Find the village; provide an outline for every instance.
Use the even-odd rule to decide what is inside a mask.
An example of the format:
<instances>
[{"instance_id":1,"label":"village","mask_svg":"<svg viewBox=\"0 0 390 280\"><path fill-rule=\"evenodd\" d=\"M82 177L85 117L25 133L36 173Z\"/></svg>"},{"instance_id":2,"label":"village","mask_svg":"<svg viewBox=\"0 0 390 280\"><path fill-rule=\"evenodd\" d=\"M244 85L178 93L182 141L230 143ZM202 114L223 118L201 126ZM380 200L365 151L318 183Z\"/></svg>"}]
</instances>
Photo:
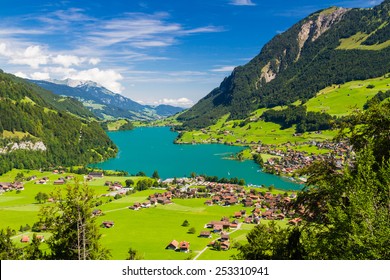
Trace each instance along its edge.
<instances>
[{"instance_id":1,"label":"village","mask_svg":"<svg viewBox=\"0 0 390 280\"><path fill-rule=\"evenodd\" d=\"M301 209L297 212L292 209L293 202L296 197L296 193L286 194L288 193L275 195L267 191L260 189L250 189L234 184L229 184L217 183L205 181L203 177L198 177L194 178L184 178L176 179L174 185L171 178L161 182L164 184L169 184L165 192L152 194L148 196L146 201L142 201L136 202L129 206L128 209L138 211L159 205L168 205L174 203L174 199L210 198L203 203L207 206L226 207L227 216L220 217L220 220L215 220L205 223L204 228L200 230L198 238L207 238L214 239L207 245L216 250L228 250L231 246L229 235L231 231L239 229L242 223L249 224L260 224L261 220L284 220L291 225L298 225L302 219L298 216L303 213L304 209ZM184 240L180 241L173 239L164 249L182 252L190 252L190 243ZM235 212L229 213L229 207L234 205L242 205L242 210ZM114 226L114 221L103 221L102 226L106 228L110 228ZM109 190L113 190L113 185L119 192L121 187L117 182L111 184ZM95 212L101 214L101 211L97 209Z\"/></svg>"},{"instance_id":2,"label":"village","mask_svg":"<svg viewBox=\"0 0 390 280\"><path fill-rule=\"evenodd\" d=\"M297 225L301 220L300 215L304 212L294 211L292 207L297 194L293 192L270 192L268 188L243 186L238 184L213 182L207 181L203 176L176 178L170 178L163 180L156 180L155 186L149 188L146 192L136 190L136 184L129 187L125 181L132 177L107 176L101 171L93 171L81 176L77 176L62 169L55 169L50 171L40 171L14 182L0 183L0 193L20 193L25 190L26 184L29 191L35 189L34 193L43 191L42 188L53 190L57 187L62 188L73 181L77 177L95 188L99 188L100 192L96 199L101 201L91 213L98 220L104 233L124 222L111 215L106 216L110 211L105 210L110 202L121 202L129 199L134 200L133 195L140 199L126 206L127 211L150 211L149 208L169 207L187 200L202 201L203 207L209 208L218 207L223 211L215 211L223 215L209 220L205 219L201 227L198 222L195 226L187 227L184 221L182 227L187 233L200 239L205 239L209 240L206 247L214 251L230 251L237 243L230 235L242 230L243 225L255 226L264 221L277 221L284 224ZM167 252L172 251L182 253L198 253L197 258L203 250L199 251L198 246L205 242L194 242L193 236L188 239L172 234L170 239L166 239L166 244L159 249ZM24 229L17 235L21 244L29 244L32 239L32 233ZM47 235L45 229L41 228L36 236L40 242L44 242ZM42 203L56 203L50 195L41 201L37 201L38 205ZM153 180L147 177L139 177L134 181ZM193 243L197 243L196 249L191 248ZM28 227L22 224L21 228ZM148 194L142 197L143 193ZM35 233L35 229L30 229Z\"/></svg>"},{"instance_id":3,"label":"village","mask_svg":"<svg viewBox=\"0 0 390 280\"><path fill-rule=\"evenodd\" d=\"M352 150L352 146L344 142L337 142L325 141L321 142L312 141L305 143L301 143L298 145L309 145L318 149L330 150L328 153L319 153L319 154L296 150L296 144L288 143L284 144L285 150L275 145L260 145L254 150L260 154L265 154L270 156L263 164L263 171L279 175L293 176L296 171L308 166L315 161L332 160L338 169L342 169L345 165L350 163L350 159L354 154ZM301 181L305 182L305 178L300 178Z\"/></svg>"}]
</instances>

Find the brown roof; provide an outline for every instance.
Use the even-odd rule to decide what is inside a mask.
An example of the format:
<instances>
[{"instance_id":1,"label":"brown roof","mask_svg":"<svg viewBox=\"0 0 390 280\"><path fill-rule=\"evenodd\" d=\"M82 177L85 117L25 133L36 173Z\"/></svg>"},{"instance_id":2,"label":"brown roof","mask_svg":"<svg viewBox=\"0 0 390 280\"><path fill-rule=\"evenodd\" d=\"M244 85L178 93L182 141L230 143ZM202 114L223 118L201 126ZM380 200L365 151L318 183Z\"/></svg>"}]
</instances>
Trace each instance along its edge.
<instances>
[{"instance_id":1,"label":"brown roof","mask_svg":"<svg viewBox=\"0 0 390 280\"><path fill-rule=\"evenodd\" d=\"M180 249L189 249L190 245L190 243L185 241L181 241L183 242L180 242Z\"/></svg>"},{"instance_id":2,"label":"brown roof","mask_svg":"<svg viewBox=\"0 0 390 280\"><path fill-rule=\"evenodd\" d=\"M21 241L22 242L27 243L25 242L29 242L29 236L22 236Z\"/></svg>"},{"instance_id":3,"label":"brown roof","mask_svg":"<svg viewBox=\"0 0 390 280\"><path fill-rule=\"evenodd\" d=\"M179 242L175 240L171 241L168 245L168 246L171 245L172 245L177 248L179 246Z\"/></svg>"}]
</instances>

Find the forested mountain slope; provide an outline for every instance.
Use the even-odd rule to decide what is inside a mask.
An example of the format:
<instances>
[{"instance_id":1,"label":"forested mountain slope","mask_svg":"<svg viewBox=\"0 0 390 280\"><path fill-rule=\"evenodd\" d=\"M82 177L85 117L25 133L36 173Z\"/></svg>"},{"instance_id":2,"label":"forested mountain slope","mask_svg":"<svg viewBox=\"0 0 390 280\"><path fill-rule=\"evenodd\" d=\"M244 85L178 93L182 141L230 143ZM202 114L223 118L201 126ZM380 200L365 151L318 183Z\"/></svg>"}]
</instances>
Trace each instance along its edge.
<instances>
[{"instance_id":1,"label":"forested mountain slope","mask_svg":"<svg viewBox=\"0 0 390 280\"><path fill-rule=\"evenodd\" d=\"M259 108L271 108L278 105L287 105L299 100L305 101L314 96L320 90L333 84L341 84L349 81L367 79L383 75L390 70L390 34L389 30L390 6L390 0L386 0L381 4L371 9L347 9L334 7L317 12L300 21L285 32L276 36L262 48L261 52L246 65L237 67L220 85L186 112L180 115L179 120L183 122L183 128L202 128L214 123L223 115L230 114L230 119L241 119L246 117L253 111Z\"/></svg>"},{"instance_id":2,"label":"forested mountain slope","mask_svg":"<svg viewBox=\"0 0 390 280\"><path fill-rule=\"evenodd\" d=\"M59 97L32 84L14 76L1 71L0 76L0 174L13 168L38 168L51 166L85 164L111 157L116 154L117 149L113 142L111 141L97 122L87 119L93 115L77 101L70 99Z\"/></svg>"}]
</instances>

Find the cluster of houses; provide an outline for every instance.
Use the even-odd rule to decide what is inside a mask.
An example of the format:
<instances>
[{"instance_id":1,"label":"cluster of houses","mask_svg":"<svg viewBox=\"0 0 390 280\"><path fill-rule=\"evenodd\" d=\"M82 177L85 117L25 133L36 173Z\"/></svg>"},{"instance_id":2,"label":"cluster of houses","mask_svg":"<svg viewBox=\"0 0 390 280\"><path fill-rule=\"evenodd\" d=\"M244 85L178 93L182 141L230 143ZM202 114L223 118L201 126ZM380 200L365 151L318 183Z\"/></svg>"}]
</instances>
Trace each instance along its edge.
<instances>
[{"instance_id":1,"label":"cluster of houses","mask_svg":"<svg viewBox=\"0 0 390 280\"><path fill-rule=\"evenodd\" d=\"M19 182L9 183L11 182L0 182L0 193L1 193L14 190L18 191L24 190L24 186L23 183Z\"/></svg>"},{"instance_id":2,"label":"cluster of houses","mask_svg":"<svg viewBox=\"0 0 390 280\"><path fill-rule=\"evenodd\" d=\"M344 142L332 143L334 142L327 141L321 142L311 141L306 143L302 143L299 145L305 144L315 146L319 149L328 149L330 153L324 154L312 154L302 151L298 151L293 148L296 145L290 143L284 144L287 148L286 151L274 145L262 145L257 147L256 152L264 154L274 155L276 157L269 158L264 164L265 171L278 174L285 174L292 175L297 170L307 166L316 161L321 161L330 159L334 160L337 168L341 169L349 161L347 160L352 154L352 146Z\"/></svg>"},{"instance_id":3,"label":"cluster of houses","mask_svg":"<svg viewBox=\"0 0 390 280\"><path fill-rule=\"evenodd\" d=\"M190 249L190 243L186 241L183 241L179 242L175 240L172 240L164 249L177 251L181 252L188 253Z\"/></svg>"},{"instance_id":4,"label":"cluster of houses","mask_svg":"<svg viewBox=\"0 0 390 280\"><path fill-rule=\"evenodd\" d=\"M160 204L164 205L171 204L172 202L172 200L171 200L173 196L171 191L168 191L163 193L159 193L151 194L148 198L148 200L142 203L137 202L135 203L131 206L129 206L129 209L134 210L139 210L142 208L148 208L155 205Z\"/></svg>"}]
</instances>

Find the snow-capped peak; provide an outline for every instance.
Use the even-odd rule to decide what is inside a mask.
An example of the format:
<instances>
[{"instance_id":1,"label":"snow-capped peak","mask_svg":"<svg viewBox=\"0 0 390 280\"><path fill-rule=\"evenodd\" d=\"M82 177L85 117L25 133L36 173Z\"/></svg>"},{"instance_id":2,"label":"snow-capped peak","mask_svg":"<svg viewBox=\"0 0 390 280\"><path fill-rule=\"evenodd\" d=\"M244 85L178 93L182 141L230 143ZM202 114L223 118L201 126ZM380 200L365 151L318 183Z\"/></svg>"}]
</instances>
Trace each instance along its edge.
<instances>
[{"instance_id":1,"label":"snow-capped peak","mask_svg":"<svg viewBox=\"0 0 390 280\"><path fill-rule=\"evenodd\" d=\"M51 80L49 81L56 84L65 85L75 88L76 87L88 86L93 87L103 88L104 87L95 82L86 80L76 80L68 78L69 79L59 80Z\"/></svg>"}]
</instances>

